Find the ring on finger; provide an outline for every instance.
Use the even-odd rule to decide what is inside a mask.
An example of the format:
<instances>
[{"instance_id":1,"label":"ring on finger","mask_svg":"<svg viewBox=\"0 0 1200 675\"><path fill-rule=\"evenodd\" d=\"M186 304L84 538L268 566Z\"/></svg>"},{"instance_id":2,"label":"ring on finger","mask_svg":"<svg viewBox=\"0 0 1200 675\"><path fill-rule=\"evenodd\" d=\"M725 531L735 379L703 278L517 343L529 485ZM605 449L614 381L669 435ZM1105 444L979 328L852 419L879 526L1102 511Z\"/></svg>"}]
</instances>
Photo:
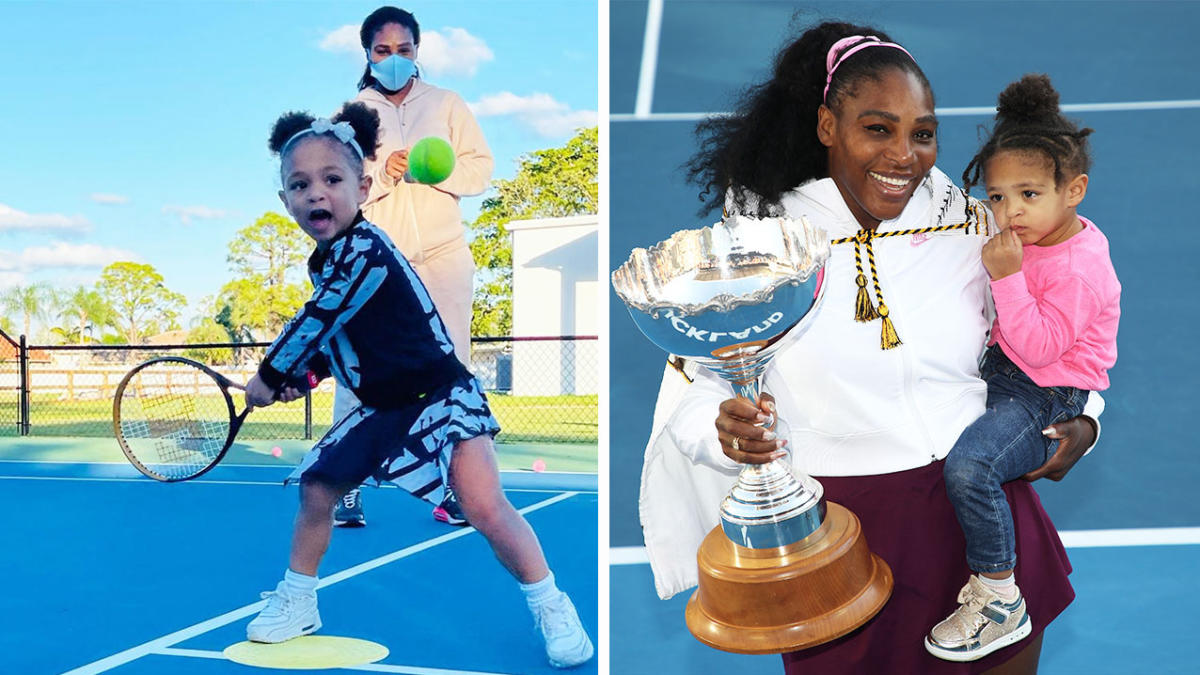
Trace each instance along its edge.
<instances>
[{"instance_id":1,"label":"ring on finger","mask_svg":"<svg viewBox=\"0 0 1200 675\"><path fill-rule=\"evenodd\" d=\"M732 449L736 452L740 452L739 444L740 440L739 437L733 436L732 438L731 445Z\"/></svg>"}]
</instances>

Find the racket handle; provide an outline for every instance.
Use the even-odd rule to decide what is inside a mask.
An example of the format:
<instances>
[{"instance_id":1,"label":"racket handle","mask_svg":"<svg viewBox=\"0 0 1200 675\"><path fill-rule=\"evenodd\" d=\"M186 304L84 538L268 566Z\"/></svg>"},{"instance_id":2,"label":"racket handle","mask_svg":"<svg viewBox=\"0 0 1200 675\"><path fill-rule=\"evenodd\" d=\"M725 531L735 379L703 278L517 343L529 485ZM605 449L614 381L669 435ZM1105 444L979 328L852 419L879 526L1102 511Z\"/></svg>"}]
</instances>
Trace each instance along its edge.
<instances>
[{"instance_id":1,"label":"racket handle","mask_svg":"<svg viewBox=\"0 0 1200 675\"><path fill-rule=\"evenodd\" d=\"M284 386L293 388L303 392L308 392L315 388L319 383L320 379L315 372L310 370L291 378L286 381Z\"/></svg>"}]
</instances>

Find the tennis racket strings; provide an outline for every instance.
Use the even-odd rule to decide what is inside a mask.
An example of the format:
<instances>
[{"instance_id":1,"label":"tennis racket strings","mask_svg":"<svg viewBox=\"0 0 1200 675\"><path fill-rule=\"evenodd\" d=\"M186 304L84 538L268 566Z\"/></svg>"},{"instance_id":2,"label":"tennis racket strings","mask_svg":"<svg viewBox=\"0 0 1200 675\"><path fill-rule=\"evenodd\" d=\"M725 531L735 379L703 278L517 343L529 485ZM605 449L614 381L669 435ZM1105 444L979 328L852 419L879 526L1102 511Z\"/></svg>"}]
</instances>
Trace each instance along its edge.
<instances>
[{"instance_id":1,"label":"tennis racket strings","mask_svg":"<svg viewBox=\"0 0 1200 675\"><path fill-rule=\"evenodd\" d=\"M210 465L223 453L230 434L233 417L232 403L226 391L212 376L186 363L166 361L136 370L126 382L120 394L119 432L129 451L149 470L168 480L193 476Z\"/></svg>"}]
</instances>

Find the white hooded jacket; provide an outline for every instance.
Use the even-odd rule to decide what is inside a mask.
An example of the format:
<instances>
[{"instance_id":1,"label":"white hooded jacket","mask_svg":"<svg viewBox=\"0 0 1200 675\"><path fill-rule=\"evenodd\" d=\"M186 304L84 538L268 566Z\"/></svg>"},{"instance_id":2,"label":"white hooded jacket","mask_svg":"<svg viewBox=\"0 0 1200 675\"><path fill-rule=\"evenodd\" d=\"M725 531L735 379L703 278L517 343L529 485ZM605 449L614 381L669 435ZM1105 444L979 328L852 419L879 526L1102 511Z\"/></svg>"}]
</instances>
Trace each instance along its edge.
<instances>
[{"instance_id":1,"label":"white hooded jacket","mask_svg":"<svg viewBox=\"0 0 1200 675\"><path fill-rule=\"evenodd\" d=\"M880 223L876 234L977 220L967 230L883 237L873 240L879 284L902 345L886 351L880 347L881 321L855 322L856 269L853 243L834 245L825 270L823 295L807 316L803 335L776 354L764 377L763 390L775 396L779 418L789 426L791 457L795 469L816 477L884 474L917 468L946 457L962 430L984 411L987 391L977 369L993 318L987 274L980 260L981 248L994 230L987 210L967 208L969 198L935 167L898 218ZM696 367L692 385L669 366L663 378L643 467L640 506L644 537L659 596L666 598L697 584L695 554L703 537L718 524L719 503L735 481L739 466L721 452L714 425L720 402L733 396L731 386L706 369ZM860 228L831 178L803 184L780 200L790 217L805 216L834 240L854 235ZM870 273L863 250L863 268L870 288Z\"/></svg>"},{"instance_id":2,"label":"white hooded jacket","mask_svg":"<svg viewBox=\"0 0 1200 675\"><path fill-rule=\"evenodd\" d=\"M355 100L364 103L379 114L381 135L374 162L368 159L364 168L372 180L371 190L362 208L364 216L384 230L407 259L414 264L421 264L430 253L451 243L466 240L459 204L460 197L480 194L489 187L494 161L480 127L464 101L456 93L433 86L417 78L401 106L394 105L381 93L371 87L361 90ZM387 175L385 169L388 156L394 151L407 149L426 136L436 136L448 141L455 151L456 159L454 170L447 179L435 185L398 181ZM420 223L414 216L421 213Z\"/></svg>"}]
</instances>

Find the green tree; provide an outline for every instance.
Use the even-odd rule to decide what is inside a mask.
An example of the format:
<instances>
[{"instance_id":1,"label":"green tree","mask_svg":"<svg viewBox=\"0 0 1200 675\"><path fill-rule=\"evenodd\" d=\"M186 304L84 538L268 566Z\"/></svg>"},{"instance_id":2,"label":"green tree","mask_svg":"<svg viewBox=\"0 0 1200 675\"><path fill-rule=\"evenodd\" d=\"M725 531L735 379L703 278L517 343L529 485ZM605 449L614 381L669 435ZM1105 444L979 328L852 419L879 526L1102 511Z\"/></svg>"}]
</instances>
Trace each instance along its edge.
<instances>
[{"instance_id":1,"label":"green tree","mask_svg":"<svg viewBox=\"0 0 1200 675\"><path fill-rule=\"evenodd\" d=\"M0 298L0 302L3 306L6 314L17 314L22 317L23 335L31 336L31 324L33 319L43 320L47 317L57 303L57 297L52 288L46 282L39 282L26 285L20 285L9 288Z\"/></svg>"},{"instance_id":2,"label":"green tree","mask_svg":"<svg viewBox=\"0 0 1200 675\"><path fill-rule=\"evenodd\" d=\"M101 294L95 290L79 286L60 299L59 318L64 324L51 330L68 342L83 344L89 336L94 340L99 339L102 328L112 324L114 315L113 309Z\"/></svg>"},{"instance_id":3,"label":"green tree","mask_svg":"<svg viewBox=\"0 0 1200 675\"><path fill-rule=\"evenodd\" d=\"M163 276L151 265L131 262L115 262L104 268L97 283L97 291L113 310L113 325L128 344L141 344L146 337L169 330L177 330L179 310L186 306L186 297L165 288Z\"/></svg>"},{"instance_id":4,"label":"green tree","mask_svg":"<svg viewBox=\"0 0 1200 675\"><path fill-rule=\"evenodd\" d=\"M229 245L228 261L235 278L222 287L216 302L217 314L212 318L227 327L233 337L253 335L268 339L273 338L296 312L311 293L311 286L304 272L304 264L311 249L308 238L291 219L274 212L267 212L253 223L239 231Z\"/></svg>"},{"instance_id":5,"label":"green tree","mask_svg":"<svg viewBox=\"0 0 1200 675\"><path fill-rule=\"evenodd\" d=\"M199 319L190 330L185 340L186 344L201 344L224 343L229 342L231 337L227 329L213 318L204 317ZM184 356L211 365L225 365L232 364L234 360L234 352L232 348L199 348L184 350Z\"/></svg>"},{"instance_id":6,"label":"green tree","mask_svg":"<svg viewBox=\"0 0 1200 675\"><path fill-rule=\"evenodd\" d=\"M522 156L517 173L512 179L500 179L493 182L495 193L485 198L479 215L468 227L472 233L471 249L479 275L474 296L471 330L473 335L506 335L511 332L512 312L512 248L506 225L513 220L560 217L597 213L598 203L598 127L581 129L563 147L540 150Z\"/></svg>"}]
</instances>

